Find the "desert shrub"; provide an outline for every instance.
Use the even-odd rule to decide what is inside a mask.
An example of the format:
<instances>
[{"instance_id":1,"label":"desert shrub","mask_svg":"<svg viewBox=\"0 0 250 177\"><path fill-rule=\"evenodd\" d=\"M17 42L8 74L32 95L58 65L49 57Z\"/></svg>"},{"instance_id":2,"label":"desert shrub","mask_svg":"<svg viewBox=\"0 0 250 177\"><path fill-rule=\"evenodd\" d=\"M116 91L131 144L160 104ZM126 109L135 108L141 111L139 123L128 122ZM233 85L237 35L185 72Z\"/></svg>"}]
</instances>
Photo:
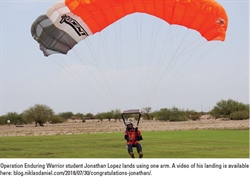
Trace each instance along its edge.
<instances>
[{"instance_id":1,"label":"desert shrub","mask_svg":"<svg viewBox=\"0 0 250 177\"><path fill-rule=\"evenodd\" d=\"M194 121L199 120L201 115L198 113L192 113L194 114L189 114L189 119L194 120Z\"/></svg>"},{"instance_id":2,"label":"desert shrub","mask_svg":"<svg viewBox=\"0 0 250 177\"><path fill-rule=\"evenodd\" d=\"M217 103L211 111L210 114L216 118L224 118L228 117L233 113L238 111L242 111L245 110L249 112L249 105L238 102L231 99L227 99L229 100L222 100L218 102Z\"/></svg>"},{"instance_id":3,"label":"desert shrub","mask_svg":"<svg viewBox=\"0 0 250 177\"><path fill-rule=\"evenodd\" d=\"M166 108L164 108L159 111L154 113L154 116L157 118L155 119L166 121L184 121L188 120L188 113L187 115L186 111L181 110L175 107L174 107L170 109Z\"/></svg>"},{"instance_id":4,"label":"desert shrub","mask_svg":"<svg viewBox=\"0 0 250 177\"><path fill-rule=\"evenodd\" d=\"M169 121L184 121L188 120L188 118L186 112L182 110L179 110L179 109L175 107L171 109L170 112L171 113L169 117Z\"/></svg>"},{"instance_id":5,"label":"desert shrub","mask_svg":"<svg viewBox=\"0 0 250 177\"><path fill-rule=\"evenodd\" d=\"M7 121L4 115L3 115L1 116L0 117L0 125L3 125L7 123Z\"/></svg>"},{"instance_id":6,"label":"desert shrub","mask_svg":"<svg viewBox=\"0 0 250 177\"><path fill-rule=\"evenodd\" d=\"M57 115L66 119L72 118L74 115L72 112L63 112L61 113L60 113Z\"/></svg>"},{"instance_id":7,"label":"desert shrub","mask_svg":"<svg viewBox=\"0 0 250 177\"><path fill-rule=\"evenodd\" d=\"M157 120L168 121L169 119L170 114L170 110L167 108L164 108L160 109L160 110L153 113L153 114L156 118Z\"/></svg>"},{"instance_id":8,"label":"desert shrub","mask_svg":"<svg viewBox=\"0 0 250 177\"><path fill-rule=\"evenodd\" d=\"M249 119L249 111L243 110L239 111L237 111L230 114L229 117L231 120L240 120Z\"/></svg>"},{"instance_id":9,"label":"desert shrub","mask_svg":"<svg viewBox=\"0 0 250 177\"><path fill-rule=\"evenodd\" d=\"M66 119L57 115L55 115L51 117L49 121L51 124L62 123L66 121Z\"/></svg>"},{"instance_id":10,"label":"desert shrub","mask_svg":"<svg viewBox=\"0 0 250 177\"><path fill-rule=\"evenodd\" d=\"M10 122L10 124L19 125L24 124L25 122L24 118L23 118L22 114L19 114L15 112L8 112L10 113L5 114L7 115L1 116L0 124L7 124L7 120L11 121Z\"/></svg>"}]
</instances>

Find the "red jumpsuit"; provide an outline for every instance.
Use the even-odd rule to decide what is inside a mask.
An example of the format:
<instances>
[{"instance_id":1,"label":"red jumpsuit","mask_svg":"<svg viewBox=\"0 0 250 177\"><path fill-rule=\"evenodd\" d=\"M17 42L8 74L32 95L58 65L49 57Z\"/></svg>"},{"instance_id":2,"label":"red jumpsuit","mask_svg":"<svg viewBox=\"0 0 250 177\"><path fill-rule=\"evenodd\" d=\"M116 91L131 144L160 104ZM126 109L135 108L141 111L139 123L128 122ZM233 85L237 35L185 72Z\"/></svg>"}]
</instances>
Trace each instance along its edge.
<instances>
[{"instance_id":1,"label":"red jumpsuit","mask_svg":"<svg viewBox=\"0 0 250 177\"><path fill-rule=\"evenodd\" d=\"M130 154L133 154L133 147L136 147L137 148L137 152L140 154L142 154L142 147L140 143L138 142L143 139L141 134L139 130L137 128L131 127L133 128L127 128L125 132L124 133L124 137L127 141L127 149L129 154L133 157L134 156Z\"/></svg>"}]
</instances>

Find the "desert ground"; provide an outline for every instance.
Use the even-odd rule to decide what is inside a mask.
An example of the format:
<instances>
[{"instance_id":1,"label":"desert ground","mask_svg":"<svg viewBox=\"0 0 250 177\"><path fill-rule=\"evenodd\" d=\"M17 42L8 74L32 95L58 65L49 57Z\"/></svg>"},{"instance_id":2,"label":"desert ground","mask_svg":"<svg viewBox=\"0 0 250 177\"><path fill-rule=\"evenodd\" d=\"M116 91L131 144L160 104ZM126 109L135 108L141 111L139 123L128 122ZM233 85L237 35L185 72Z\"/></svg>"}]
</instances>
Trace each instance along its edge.
<instances>
[{"instance_id":1,"label":"desert ground","mask_svg":"<svg viewBox=\"0 0 250 177\"><path fill-rule=\"evenodd\" d=\"M112 132L122 132L126 129L122 121L116 121L112 120L110 121L106 120L104 121L92 120L88 120L83 123L79 120L72 120L67 122L58 124L45 124L43 127L39 126L35 127L35 124L23 125L24 126L6 125L0 125L0 136L43 136L52 135L75 134L99 133ZM249 129L249 120L238 120L216 119L212 119L207 116L203 116L200 120L193 121L175 122L162 121L152 120L140 120L139 128L142 132L147 131L156 131L175 130L210 129ZM136 121L133 121L134 125L136 125Z\"/></svg>"}]
</instances>

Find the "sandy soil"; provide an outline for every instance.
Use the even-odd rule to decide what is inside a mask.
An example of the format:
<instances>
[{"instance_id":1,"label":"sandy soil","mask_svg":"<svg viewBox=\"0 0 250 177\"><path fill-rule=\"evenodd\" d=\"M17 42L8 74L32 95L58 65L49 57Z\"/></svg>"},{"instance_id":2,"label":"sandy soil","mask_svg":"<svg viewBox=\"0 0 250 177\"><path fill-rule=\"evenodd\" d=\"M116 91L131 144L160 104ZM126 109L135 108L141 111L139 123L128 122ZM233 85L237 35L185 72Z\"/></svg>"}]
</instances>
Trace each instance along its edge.
<instances>
[{"instance_id":1,"label":"sandy soil","mask_svg":"<svg viewBox=\"0 0 250 177\"><path fill-rule=\"evenodd\" d=\"M103 121L101 122L96 120L92 121L86 121L85 123L81 123L81 121L70 121L65 123L59 124L46 124L42 127L38 126L36 128L34 124L26 125L22 127L18 127L14 125L4 125L0 126L0 136L33 136L50 135L73 134L99 133L104 132L119 132L124 131L125 128L123 122L117 121L118 122L112 121ZM211 119L204 117L201 119L196 121L174 122L165 122L153 120L150 121L146 120L141 120L140 122L139 129L142 131L149 131L170 130L177 130L200 129L249 129L249 120L237 120L231 121L233 120ZM136 122L133 123L136 124Z\"/></svg>"}]
</instances>

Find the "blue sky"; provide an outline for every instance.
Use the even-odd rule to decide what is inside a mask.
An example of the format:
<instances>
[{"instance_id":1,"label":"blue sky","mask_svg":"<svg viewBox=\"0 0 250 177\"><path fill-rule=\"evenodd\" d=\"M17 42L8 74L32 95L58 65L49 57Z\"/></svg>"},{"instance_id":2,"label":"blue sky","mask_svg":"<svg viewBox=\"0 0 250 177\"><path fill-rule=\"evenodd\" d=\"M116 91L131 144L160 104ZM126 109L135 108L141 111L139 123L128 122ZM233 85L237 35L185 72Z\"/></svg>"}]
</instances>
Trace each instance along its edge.
<instances>
[{"instance_id":1,"label":"blue sky","mask_svg":"<svg viewBox=\"0 0 250 177\"><path fill-rule=\"evenodd\" d=\"M185 60L185 55L181 55L176 59L172 60L167 58L181 48L184 52L187 46L181 47L177 44L166 45L168 52L162 57L164 50L164 42L167 37L166 32L170 27L165 23L149 16L136 14L123 19L98 34L89 37L74 48L67 56L59 55L44 57L37 43L30 34L30 29L33 22L39 15L45 14L47 9L57 0L21 1L1 0L1 78L0 83L1 95L0 116L9 112L16 112L20 113L34 104L45 104L51 107L56 113L68 111L86 113L90 112L94 113L108 111L115 109L123 109L151 107L155 110L166 107L176 107L186 109L193 109L199 111L209 111L219 101L223 99L233 99L240 102L249 103L249 2L245 0L238 1L224 0L219 1L227 12L229 20L227 35L225 42L210 43L203 46L195 46L188 55L193 56ZM172 26L170 34L173 40L178 41L178 35L182 33L181 29ZM203 39L191 30L190 35L204 43ZM162 58L161 60L151 60L151 58ZM82 57L77 57L79 52Z\"/></svg>"}]
</instances>

